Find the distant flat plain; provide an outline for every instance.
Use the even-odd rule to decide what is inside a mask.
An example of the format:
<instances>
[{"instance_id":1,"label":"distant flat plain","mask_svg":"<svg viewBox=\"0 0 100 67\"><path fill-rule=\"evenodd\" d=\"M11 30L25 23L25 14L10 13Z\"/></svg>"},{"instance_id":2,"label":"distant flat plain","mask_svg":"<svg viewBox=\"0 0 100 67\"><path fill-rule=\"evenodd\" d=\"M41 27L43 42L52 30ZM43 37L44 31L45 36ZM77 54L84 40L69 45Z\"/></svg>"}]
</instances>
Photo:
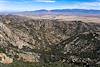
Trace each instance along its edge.
<instances>
[{"instance_id":1,"label":"distant flat plain","mask_svg":"<svg viewBox=\"0 0 100 67\"><path fill-rule=\"evenodd\" d=\"M82 21L87 23L90 22L94 22L92 23L96 22L94 23L100 23L100 16L80 16L66 15L39 15L41 16L37 15L36 16L32 15L34 16L27 16L25 17L36 19L51 19L51 20L55 19L56 21L56 19L60 20L64 21L62 20L67 21Z\"/></svg>"}]
</instances>

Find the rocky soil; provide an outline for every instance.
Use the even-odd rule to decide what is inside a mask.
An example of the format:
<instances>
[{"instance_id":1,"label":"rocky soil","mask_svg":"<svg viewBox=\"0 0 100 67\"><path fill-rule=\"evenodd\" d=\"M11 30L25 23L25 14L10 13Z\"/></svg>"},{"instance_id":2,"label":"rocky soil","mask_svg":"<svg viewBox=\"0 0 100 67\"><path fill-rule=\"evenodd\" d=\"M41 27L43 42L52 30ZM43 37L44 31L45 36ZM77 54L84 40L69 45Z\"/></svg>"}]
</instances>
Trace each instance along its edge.
<instances>
[{"instance_id":1,"label":"rocky soil","mask_svg":"<svg viewBox=\"0 0 100 67\"><path fill-rule=\"evenodd\" d=\"M46 63L59 62L72 64L79 65L91 66L98 65L100 64L100 23L95 23L91 22L89 23L82 21L72 20L74 21L67 21L56 19L35 19L24 17L19 16L7 15L5 16L1 15L0 18L0 62L2 62L3 63L1 54L3 54L7 57L9 57L9 62L13 63L14 60L18 60L19 61L35 63L44 62ZM6 60L6 58L3 59ZM8 63L8 60L7 61Z\"/></svg>"}]
</instances>

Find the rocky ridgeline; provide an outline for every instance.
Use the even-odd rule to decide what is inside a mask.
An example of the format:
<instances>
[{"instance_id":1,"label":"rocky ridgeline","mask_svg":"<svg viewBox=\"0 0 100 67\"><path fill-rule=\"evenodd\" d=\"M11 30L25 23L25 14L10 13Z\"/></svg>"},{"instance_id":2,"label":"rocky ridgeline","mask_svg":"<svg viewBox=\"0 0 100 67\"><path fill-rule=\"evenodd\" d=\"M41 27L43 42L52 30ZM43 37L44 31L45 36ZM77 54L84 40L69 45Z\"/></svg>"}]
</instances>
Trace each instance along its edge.
<instances>
[{"instance_id":1,"label":"rocky ridgeline","mask_svg":"<svg viewBox=\"0 0 100 67\"><path fill-rule=\"evenodd\" d=\"M9 59L7 59L7 62L11 63L14 61L12 60L17 60L25 62L48 62L46 63L52 62L56 62L60 61L64 63L68 63L81 64L87 65L100 64L100 28L100 24L98 23L86 23L83 21L76 21L78 20L72 21L55 20L43 19L32 19L24 17L7 15L8 16L0 16L0 54L0 62L5 63L4 60L6 61L6 59L4 58L2 58L2 56L9 57Z\"/></svg>"}]
</instances>

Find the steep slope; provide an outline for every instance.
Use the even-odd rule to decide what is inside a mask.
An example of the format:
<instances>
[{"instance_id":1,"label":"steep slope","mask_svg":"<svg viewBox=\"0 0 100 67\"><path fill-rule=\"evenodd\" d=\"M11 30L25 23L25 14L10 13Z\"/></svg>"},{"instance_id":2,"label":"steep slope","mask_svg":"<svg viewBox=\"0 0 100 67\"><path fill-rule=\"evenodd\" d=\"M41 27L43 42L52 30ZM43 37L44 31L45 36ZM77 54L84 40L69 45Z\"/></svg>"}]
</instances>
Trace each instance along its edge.
<instances>
[{"instance_id":1,"label":"steep slope","mask_svg":"<svg viewBox=\"0 0 100 67\"><path fill-rule=\"evenodd\" d=\"M18 60L26 62L45 62L47 63L52 62L56 62L60 61L64 63L72 63L77 64L92 65L99 64L100 58L99 56L100 52L99 46L100 44L100 24L98 23L86 23L83 21L67 21L59 20L41 19L32 19L24 17L8 15L6 16L0 16L0 51L1 53L5 53L6 55L14 60ZM2 59L1 60L2 62Z\"/></svg>"}]
</instances>

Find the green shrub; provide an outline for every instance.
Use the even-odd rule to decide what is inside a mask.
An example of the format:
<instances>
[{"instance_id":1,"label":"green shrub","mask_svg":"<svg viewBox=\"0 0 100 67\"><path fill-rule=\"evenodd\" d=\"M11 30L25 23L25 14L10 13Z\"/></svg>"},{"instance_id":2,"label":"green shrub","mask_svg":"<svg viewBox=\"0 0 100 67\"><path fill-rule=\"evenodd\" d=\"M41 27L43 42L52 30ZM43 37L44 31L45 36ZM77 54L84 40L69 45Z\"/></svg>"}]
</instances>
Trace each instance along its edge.
<instances>
[{"instance_id":1,"label":"green shrub","mask_svg":"<svg viewBox=\"0 0 100 67\"><path fill-rule=\"evenodd\" d=\"M1 64L0 62L0 67L80 67L72 64L63 63L59 62L51 63L31 63L19 61L15 61L11 64Z\"/></svg>"},{"instance_id":2,"label":"green shrub","mask_svg":"<svg viewBox=\"0 0 100 67\"><path fill-rule=\"evenodd\" d=\"M1 52L5 53L5 52L4 48L0 48L0 54Z\"/></svg>"}]
</instances>

